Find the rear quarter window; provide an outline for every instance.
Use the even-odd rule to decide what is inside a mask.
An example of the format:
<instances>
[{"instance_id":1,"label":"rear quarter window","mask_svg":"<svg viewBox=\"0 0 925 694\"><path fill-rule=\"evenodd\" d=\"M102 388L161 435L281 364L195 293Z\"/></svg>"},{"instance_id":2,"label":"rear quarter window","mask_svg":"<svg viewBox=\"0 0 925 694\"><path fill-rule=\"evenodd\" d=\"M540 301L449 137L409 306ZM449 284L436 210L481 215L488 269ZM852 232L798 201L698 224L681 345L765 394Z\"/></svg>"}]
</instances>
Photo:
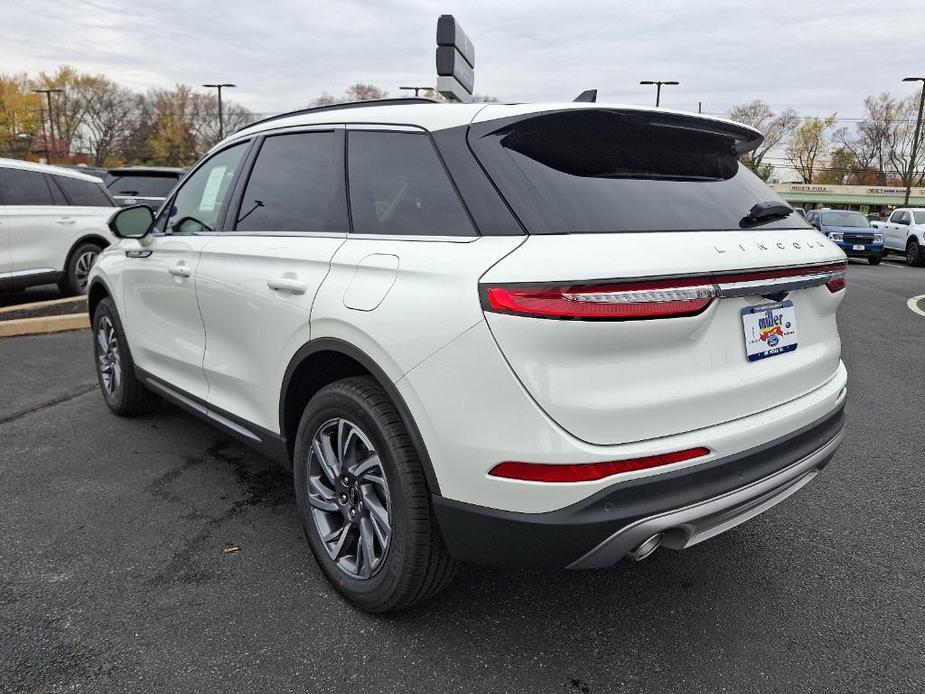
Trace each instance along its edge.
<instances>
[{"instance_id":1,"label":"rear quarter window","mask_svg":"<svg viewBox=\"0 0 925 694\"><path fill-rule=\"evenodd\" d=\"M71 206L89 206L112 207L113 203L100 184L62 176L53 176L54 182L62 190Z\"/></svg>"}]
</instances>

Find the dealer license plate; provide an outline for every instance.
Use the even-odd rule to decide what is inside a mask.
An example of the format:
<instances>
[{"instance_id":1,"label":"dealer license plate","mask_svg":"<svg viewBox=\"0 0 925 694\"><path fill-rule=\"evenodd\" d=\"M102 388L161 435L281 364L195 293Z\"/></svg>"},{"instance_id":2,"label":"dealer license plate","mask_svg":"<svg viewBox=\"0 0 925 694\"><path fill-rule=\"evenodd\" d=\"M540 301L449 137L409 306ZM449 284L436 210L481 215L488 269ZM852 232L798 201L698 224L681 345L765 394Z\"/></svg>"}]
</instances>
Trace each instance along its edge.
<instances>
[{"instance_id":1,"label":"dealer license plate","mask_svg":"<svg viewBox=\"0 0 925 694\"><path fill-rule=\"evenodd\" d=\"M754 361L796 350L798 345L795 321L795 309L792 301L788 300L782 302L753 306L742 309L742 316L747 360Z\"/></svg>"}]
</instances>

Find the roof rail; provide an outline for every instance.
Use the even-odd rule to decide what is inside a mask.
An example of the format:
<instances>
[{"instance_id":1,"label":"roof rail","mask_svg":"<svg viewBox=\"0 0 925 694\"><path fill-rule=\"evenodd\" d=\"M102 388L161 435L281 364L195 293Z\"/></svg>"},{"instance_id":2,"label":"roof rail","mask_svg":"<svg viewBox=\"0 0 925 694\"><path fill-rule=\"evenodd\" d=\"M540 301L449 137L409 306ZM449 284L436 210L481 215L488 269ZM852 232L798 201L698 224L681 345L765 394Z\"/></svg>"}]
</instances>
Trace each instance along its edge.
<instances>
[{"instance_id":1,"label":"roof rail","mask_svg":"<svg viewBox=\"0 0 925 694\"><path fill-rule=\"evenodd\" d=\"M367 107L385 105L404 105L441 103L433 99L422 97L401 97L348 102L312 107L282 113L252 122L238 129L235 133L240 132L255 125L261 124L280 119L293 116L324 111Z\"/></svg>"}]
</instances>

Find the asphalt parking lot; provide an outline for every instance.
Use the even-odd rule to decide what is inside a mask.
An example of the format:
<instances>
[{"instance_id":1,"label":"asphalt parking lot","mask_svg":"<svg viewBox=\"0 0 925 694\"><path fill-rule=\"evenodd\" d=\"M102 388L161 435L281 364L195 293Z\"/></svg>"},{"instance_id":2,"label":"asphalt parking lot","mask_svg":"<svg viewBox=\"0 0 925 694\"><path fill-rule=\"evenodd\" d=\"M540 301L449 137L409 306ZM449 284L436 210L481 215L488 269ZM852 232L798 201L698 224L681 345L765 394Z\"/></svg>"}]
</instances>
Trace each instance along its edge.
<instances>
[{"instance_id":1,"label":"asphalt parking lot","mask_svg":"<svg viewBox=\"0 0 925 694\"><path fill-rule=\"evenodd\" d=\"M907 308L907 298L925 293L925 270L886 260L879 268L851 262L848 293L839 317L849 378L848 436L837 458L807 489L742 527L684 552L661 551L645 562L591 572L506 571L465 565L438 601L397 616L370 618L335 598L310 555L297 516L287 473L167 404L146 418L128 420L111 417L96 390L87 331L0 340L0 691L33 692L297 692L922 692L925 687L925 470L922 466L925 318Z\"/></svg>"}]
</instances>

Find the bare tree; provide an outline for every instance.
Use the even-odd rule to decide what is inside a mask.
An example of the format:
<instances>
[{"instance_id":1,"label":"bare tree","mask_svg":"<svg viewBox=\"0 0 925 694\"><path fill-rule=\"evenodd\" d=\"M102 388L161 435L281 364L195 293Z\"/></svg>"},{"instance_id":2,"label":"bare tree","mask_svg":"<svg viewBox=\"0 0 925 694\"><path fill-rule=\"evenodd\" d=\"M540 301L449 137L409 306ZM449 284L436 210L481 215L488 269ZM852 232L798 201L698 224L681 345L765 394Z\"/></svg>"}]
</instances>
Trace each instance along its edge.
<instances>
[{"instance_id":1,"label":"bare tree","mask_svg":"<svg viewBox=\"0 0 925 694\"><path fill-rule=\"evenodd\" d=\"M733 107L729 113L730 119L750 126L761 132L764 137L762 144L756 149L742 156L742 162L766 181L773 172L773 165L765 164L764 160L768 153L783 142L794 130L799 124L799 117L793 109L788 108L776 115L769 105L757 98L751 102Z\"/></svg>"},{"instance_id":2,"label":"bare tree","mask_svg":"<svg viewBox=\"0 0 925 694\"><path fill-rule=\"evenodd\" d=\"M388 92L387 92L372 84L356 83L347 88L345 92L345 101L363 101L381 99L388 97Z\"/></svg>"},{"instance_id":3,"label":"bare tree","mask_svg":"<svg viewBox=\"0 0 925 694\"><path fill-rule=\"evenodd\" d=\"M922 185L925 180L925 148L920 145L915 157L915 162L911 158L912 146L918 111L919 95L913 95L898 102L897 117L891 132L888 154L888 158L892 171L902 186L911 185Z\"/></svg>"},{"instance_id":4,"label":"bare tree","mask_svg":"<svg viewBox=\"0 0 925 694\"><path fill-rule=\"evenodd\" d=\"M808 117L794 130L787 147L787 157L801 177L804 183L813 183L820 164L827 158L829 147L829 139L826 132L836 123L836 114L834 113L824 118L814 117Z\"/></svg>"},{"instance_id":5,"label":"bare tree","mask_svg":"<svg viewBox=\"0 0 925 694\"><path fill-rule=\"evenodd\" d=\"M864 100L865 117L858 124L854 132L845 127L836 131L833 137L835 143L851 151L863 170L873 166L878 171L878 182L883 186L887 181L887 170L891 168L890 159L891 144L895 139L895 131L901 119L901 102L886 91L876 96L869 96Z\"/></svg>"},{"instance_id":6,"label":"bare tree","mask_svg":"<svg viewBox=\"0 0 925 694\"><path fill-rule=\"evenodd\" d=\"M139 107L137 94L107 79L101 77L95 81L86 83L82 89L83 115L82 125L75 135L75 141L81 149L91 153L95 166L104 166L108 161L117 157L117 151L131 130Z\"/></svg>"}]
</instances>

